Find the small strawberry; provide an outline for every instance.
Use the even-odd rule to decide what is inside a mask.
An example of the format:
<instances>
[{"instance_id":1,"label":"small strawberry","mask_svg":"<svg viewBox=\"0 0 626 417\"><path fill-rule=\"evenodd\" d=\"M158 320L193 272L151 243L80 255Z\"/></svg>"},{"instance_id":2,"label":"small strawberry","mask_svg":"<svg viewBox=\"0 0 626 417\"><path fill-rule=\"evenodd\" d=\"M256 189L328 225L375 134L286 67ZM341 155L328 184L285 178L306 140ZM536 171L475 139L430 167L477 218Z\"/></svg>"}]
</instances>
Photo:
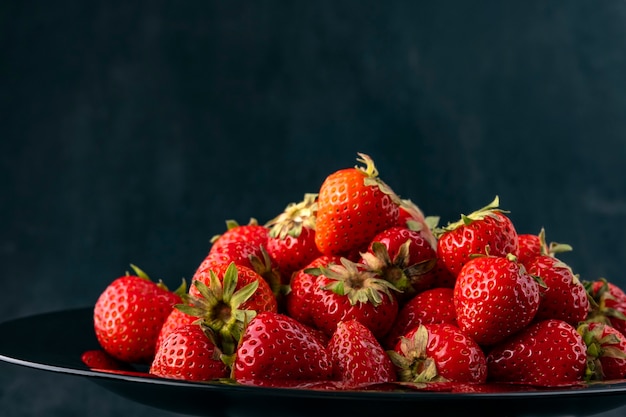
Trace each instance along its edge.
<instances>
[{"instance_id":1,"label":"small strawberry","mask_svg":"<svg viewBox=\"0 0 626 417\"><path fill-rule=\"evenodd\" d=\"M258 247L266 245L269 229L262 225L259 225L257 220L255 218L251 218L247 224L241 225L234 220L227 220L226 225L227 229L224 233L216 235L211 238L212 245L210 251L217 251L221 250L221 247L232 242L239 242L246 241Z\"/></svg>"},{"instance_id":2,"label":"small strawberry","mask_svg":"<svg viewBox=\"0 0 626 417\"><path fill-rule=\"evenodd\" d=\"M518 234L519 249L518 252L518 262L526 267L534 257L545 255L554 256L560 253L571 251L572 249L571 245L552 242L548 245L545 238L545 229L543 227L538 234Z\"/></svg>"},{"instance_id":3,"label":"small strawberry","mask_svg":"<svg viewBox=\"0 0 626 417\"><path fill-rule=\"evenodd\" d=\"M459 273L464 264L468 262L472 256L480 254L484 255L503 256L510 254L517 255L519 248L518 235L512 222L505 214L506 212L498 208L500 199L496 197L489 205L468 215L462 215L460 220L435 231L438 238L437 254L448 270L455 276Z\"/></svg>"},{"instance_id":4,"label":"small strawberry","mask_svg":"<svg viewBox=\"0 0 626 417\"><path fill-rule=\"evenodd\" d=\"M389 352L390 357L397 369L398 379L403 382L424 383L453 382L458 383L485 383L487 375L486 356L477 343L455 326L447 323L418 325L408 332L399 340L394 350Z\"/></svg>"},{"instance_id":5,"label":"small strawberry","mask_svg":"<svg viewBox=\"0 0 626 417\"><path fill-rule=\"evenodd\" d=\"M261 312L248 323L238 347L232 370L232 376L236 381L243 380L249 381L262 380L275 381L298 380L313 381L328 380L332 378L333 366L325 347L310 331L308 327L283 314L270 312Z\"/></svg>"},{"instance_id":6,"label":"small strawberry","mask_svg":"<svg viewBox=\"0 0 626 417\"><path fill-rule=\"evenodd\" d=\"M587 317L590 307L586 289L577 276L573 272L570 266L555 257L548 255L538 255L527 265L527 272L531 275L540 277L546 286L540 286L540 302L539 309L535 317L536 321L548 319L558 319L563 320L574 326L576 326Z\"/></svg>"},{"instance_id":7,"label":"small strawberry","mask_svg":"<svg viewBox=\"0 0 626 417\"><path fill-rule=\"evenodd\" d=\"M94 330L100 346L110 355L119 360L127 362L148 363L153 359L156 343L161 327L175 305L181 302L181 296L186 290L185 283L175 292L169 291L162 282L155 283L138 267L131 265L136 275L127 274L114 280L106 288L100 295L94 306Z\"/></svg>"},{"instance_id":8,"label":"small strawberry","mask_svg":"<svg viewBox=\"0 0 626 417\"><path fill-rule=\"evenodd\" d=\"M412 230L422 233L424 237L431 245L436 250L436 238L433 231L438 225L440 218L437 216L424 216L423 212L415 203L408 199L401 199L401 203L399 207L399 215L397 223L398 226L406 227Z\"/></svg>"},{"instance_id":9,"label":"small strawberry","mask_svg":"<svg viewBox=\"0 0 626 417\"><path fill-rule=\"evenodd\" d=\"M418 325L424 324L447 323L457 325L456 320L456 316L453 299L453 289L444 287L426 290L416 295L403 306L399 312L392 328L385 339L385 346L391 348L395 347L399 338Z\"/></svg>"},{"instance_id":10,"label":"small strawberry","mask_svg":"<svg viewBox=\"0 0 626 417\"><path fill-rule=\"evenodd\" d=\"M155 352L158 351L165 338L171 333L179 327L192 323L198 320L198 318L189 314L185 313L178 308L174 308L165 320L163 324L159 333L155 347Z\"/></svg>"},{"instance_id":11,"label":"small strawberry","mask_svg":"<svg viewBox=\"0 0 626 417\"><path fill-rule=\"evenodd\" d=\"M481 256L472 259L464 265L458 275L454 290L454 302L458 326L482 346L493 345L527 326L534 318L538 310L540 301L539 284L516 261L514 256L505 257L487 256Z\"/></svg>"},{"instance_id":12,"label":"small strawberry","mask_svg":"<svg viewBox=\"0 0 626 417\"><path fill-rule=\"evenodd\" d=\"M84 351L81 357L81 361L88 367L93 370L104 371L131 371L134 369L126 362L120 361L107 353L103 350L99 349Z\"/></svg>"},{"instance_id":13,"label":"small strawberry","mask_svg":"<svg viewBox=\"0 0 626 417\"><path fill-rule=\"evenodd\" d=\"M356 320L347 320L338 324L327 346L330 358L334 365L333 372L334 379L344 382L345 388L354 387L377 383L385 383L395 381L395 370L390 358L370 330Z\"/></svg>"},{"instance_id":14,"label":"small strawberry","mask_svg":"<svg viewBox=\"0 0 626 417\"><path fill-rule=\"evenodd\" d=\"M610 325L618 330L626 336L626 294L621 287L609 281L605 278L600 278L595 280L583 282L588 294L591 305L591 310L586 321L591 322L601 322Z\"/></svg>"},{"instance_id":15,"label":"small strawberry","mask_svg":"<svg viewBox=\"0 0 626 417\"><path fill-rule=\"evenodd\" d=\"M399 309L393 285L380 277L377 273L366 269L364 265L352 262L345 258L341 258L341 264L330 264L317 270L307 269L309 273L318 274L317 279L313 287L313 292L309 298L311 304L310 311L314 326L330 336L335 332L337 323L352 319L357 320L367 327L377 338L381 338L388 332L396 318Z\"/></svg>"},{"instance_id":16,"label":"small strawberry","mask_svg":"<svg viewBox=\"0 0 626 417\"><path fill-rule=\"evenodd\" d=\"M299 203L290 203L282 213L264 225L270 229L266 248L269 256L281 275L283 284L289 284L292 273L304 267L316 258L321 255L315 243L315 223L317 207L317 194L305 194L303 201Z\"/></svg>"},{"instance_id":17,"label":"small strawberry","mask_svg":"<svg viewBox=\"0 0 626 417\"><path fill-rule=\"evenodd\" d=\"M561 320L550 319L534 323L492 348L487 356L489 380L495 382L508 382L528 384L536 386L551 387L566 385L580 382L584 378L587 360L586 346L581 336L573 326Z\"/></svg>"},{"instance_id":18,"label":"small strawberry","mask_svg":"<svg viewBox=\"0 0 626 417\"><path fill-rule=\"evenodd\" d=\"M359 167L342 169L331 174L325 179L319 190L315 241L320 252L327 255L335 255L348 256L355 251L359 251L368 245L376 234L396 224L399 214L400 198L378 176L378 172L372 159L367 155L360 153L358 161L366 164L365 168Z\"/></svg>"},{"instance_id":19,"label":"small strawberry","mask_svg":"<svg viewBox=\"0 0 626 417\"><path fill-rule=\"evenodd\" d=\"M155 357L149 369L149 373L159 377L192 381L208 381L229 377L229 368L220 357L220 352L200 324L188 324L179 327L167 335L160 347L156 352Z\"/></svg>"},{"instance_id":20,"label":"small strawberry","mask_svg":"<svg viewBox=\"0 0 626 417\"><path fill-rule=\"evenodd\" d=\"M622 379L626 378L626 337L616 329L603 323L594 322L590 323L584 323L579 326L577 330L584 340L587 347L588 364L586 379L591 381L598 380L605 380Z\"/></svg>"},{"instance_id":21,"label":"small strawberry","mask_svg":"<svg viewBox=\"0 0 626 417\"><path fill-rule=\"evenodd\" d=\"M379 233L374 237L367 251L363 252L361 262L370 269L377 272L382 278L392 283L400 292L398 296L400 301L406 301L414 295L431 287L436 277L432 271L437 261L437 253L426 239L422 233L400 226L394 226Z\"/></svg>"}]
</instances>

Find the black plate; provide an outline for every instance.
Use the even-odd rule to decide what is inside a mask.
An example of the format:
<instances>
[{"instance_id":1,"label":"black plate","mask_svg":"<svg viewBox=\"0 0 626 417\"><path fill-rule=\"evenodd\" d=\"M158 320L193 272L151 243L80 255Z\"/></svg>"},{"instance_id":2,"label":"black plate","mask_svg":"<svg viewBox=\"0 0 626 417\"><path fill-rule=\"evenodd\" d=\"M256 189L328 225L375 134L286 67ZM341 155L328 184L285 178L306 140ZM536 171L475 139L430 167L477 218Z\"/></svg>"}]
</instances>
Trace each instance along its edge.
<instances>
[{"instance_id":1,"label":"black plate","mask_svg":"<svg viewBox=\"0 0 626 417\"><path fill-rule=\"evenodd\" d=\"M91 371L82 364L80 357L84 351L99 348L92 329L92 308L84 308L43 314L17 319L0 324L0 360L42 370L85 377L111 391L131 400L151 406L175 412L201 416L323 416L328 417L353 415L361 417L403 415L474 415L483 417L591 415L614 409L626 404L626 383L600 384L584 388L502 393L389 392L354 391L346 392L237 386L214 383L197 383L163 379L137 375L125 375Z\"/></svg>"}]
</instances>

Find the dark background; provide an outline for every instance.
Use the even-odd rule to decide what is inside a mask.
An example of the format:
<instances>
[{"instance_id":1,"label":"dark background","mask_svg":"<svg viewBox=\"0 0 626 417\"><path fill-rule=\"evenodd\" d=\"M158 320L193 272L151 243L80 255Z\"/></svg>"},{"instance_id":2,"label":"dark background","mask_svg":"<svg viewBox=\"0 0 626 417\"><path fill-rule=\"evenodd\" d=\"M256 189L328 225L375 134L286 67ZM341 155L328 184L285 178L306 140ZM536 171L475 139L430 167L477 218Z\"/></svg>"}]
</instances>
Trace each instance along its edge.
<instances>
[{"instance_id":1,"label":"dark background","mask_svg":"<svg viewBox=\"0 0 626 417\"><path fill-rule=\"evenodd\" d=\"M603 276L624 285L626 197L626 1L608 1L516 2L327 1L323 2L241 1L169 2L29 2L0 2L0 317L4 319L93 304L104 287L133 263L172 286L191 275L208 250L210 237L224 230L226 219L267 221L306 192L316 192L325 176L334 170L355 165L357 151L373 156L383 178L401 195L447 222L486 204L497 194L521 233L536 233L544 225L549 239L572 244L574 252L563 257L584 280ZM0 416L174 416L118 397L83 379L32 370L2 363L0 367Z\"/></svg>"}]
</instances>

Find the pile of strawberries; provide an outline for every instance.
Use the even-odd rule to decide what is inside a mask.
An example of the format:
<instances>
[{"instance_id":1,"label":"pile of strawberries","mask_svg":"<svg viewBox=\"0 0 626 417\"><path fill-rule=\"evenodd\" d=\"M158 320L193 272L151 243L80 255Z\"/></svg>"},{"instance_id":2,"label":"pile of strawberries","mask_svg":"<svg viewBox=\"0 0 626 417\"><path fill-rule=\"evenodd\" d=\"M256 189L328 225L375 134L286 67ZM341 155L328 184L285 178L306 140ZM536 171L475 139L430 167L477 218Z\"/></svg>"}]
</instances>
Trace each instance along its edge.
<instances>
[{"instance_id":1,"label":"pile of strawberries","mask_svg":"<svg viewBox=\"0 0 626 417\"><path fill-rule=\"evenodd\" d=\"M288 204L284 212L263 225L252 219L245 225L227 221L227 231L213 238L209 253L198 267L190 283L173 292L137 268L110 283L94 305L94 330L102 349L85 353L82 360L93 369L114 372L131 371L136 363L148 366L150 376L195 381L222 381L251 385L321 389L374 389L385 386L418 388L473 389L502 385L540 387L566 386L626 378L626 295L619 287L603 278L583 282L558 255L572 247L546 243L544 230L537 234L519 234L496 198L492 203L441 228L436 217L425 217L415 203L401 198L380 178L371 157L358 153L360 166L338 170L327 177L316 194L305 194L301 202Z\"/></svg>"}]
</instances>

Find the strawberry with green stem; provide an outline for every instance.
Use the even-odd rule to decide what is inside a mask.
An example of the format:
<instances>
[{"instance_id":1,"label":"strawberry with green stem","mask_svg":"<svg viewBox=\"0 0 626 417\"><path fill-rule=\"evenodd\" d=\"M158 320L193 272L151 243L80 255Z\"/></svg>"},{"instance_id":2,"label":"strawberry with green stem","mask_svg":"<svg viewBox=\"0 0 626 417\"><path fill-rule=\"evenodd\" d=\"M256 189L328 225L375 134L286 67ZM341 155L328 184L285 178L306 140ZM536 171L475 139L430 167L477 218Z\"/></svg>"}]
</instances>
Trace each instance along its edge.
<instances>
[{"instance_id":1,"label":"strawberry with green stem","mask_svg":"<svg viewBox=\"0 0 626 417\"><path fill-rule=\"evenodd\" d=\"M576 329L582 337L587 347L587 361L586 380L591 381L598 381L622 379L626 378L626 336L616 329L604 323L594 322L590 323L583 323Z\"/></svg>"},{"instance_id":2,"label":"strawberry with green stem","mask_svg":"<svg viewBox=\"0 0 626 417\"><path fill-rule=\"evenodd\" d=\"M583 282L588 294L591 307L589 314L586 320L588 322L601 322L610 325L618 330L626 336L626 294L621 287L605 278L599 278L595 280Z\"/></svg>"},{"instance_id":3,"label":"strawberry with green stem","mask_svg":"<svg viewBox=\"0 0 626 417\"><path fill-rule=\"evenodd\" d=\"M518 262L527 267L528 265L535 257L545 255L552 256L554 257L561 253L572 251L573 249L570 245L556 242L547 243L546 239L545 228L542 228L538 234L518 234L519 249L518 252Z\"/></svg>"}]
</instances>

